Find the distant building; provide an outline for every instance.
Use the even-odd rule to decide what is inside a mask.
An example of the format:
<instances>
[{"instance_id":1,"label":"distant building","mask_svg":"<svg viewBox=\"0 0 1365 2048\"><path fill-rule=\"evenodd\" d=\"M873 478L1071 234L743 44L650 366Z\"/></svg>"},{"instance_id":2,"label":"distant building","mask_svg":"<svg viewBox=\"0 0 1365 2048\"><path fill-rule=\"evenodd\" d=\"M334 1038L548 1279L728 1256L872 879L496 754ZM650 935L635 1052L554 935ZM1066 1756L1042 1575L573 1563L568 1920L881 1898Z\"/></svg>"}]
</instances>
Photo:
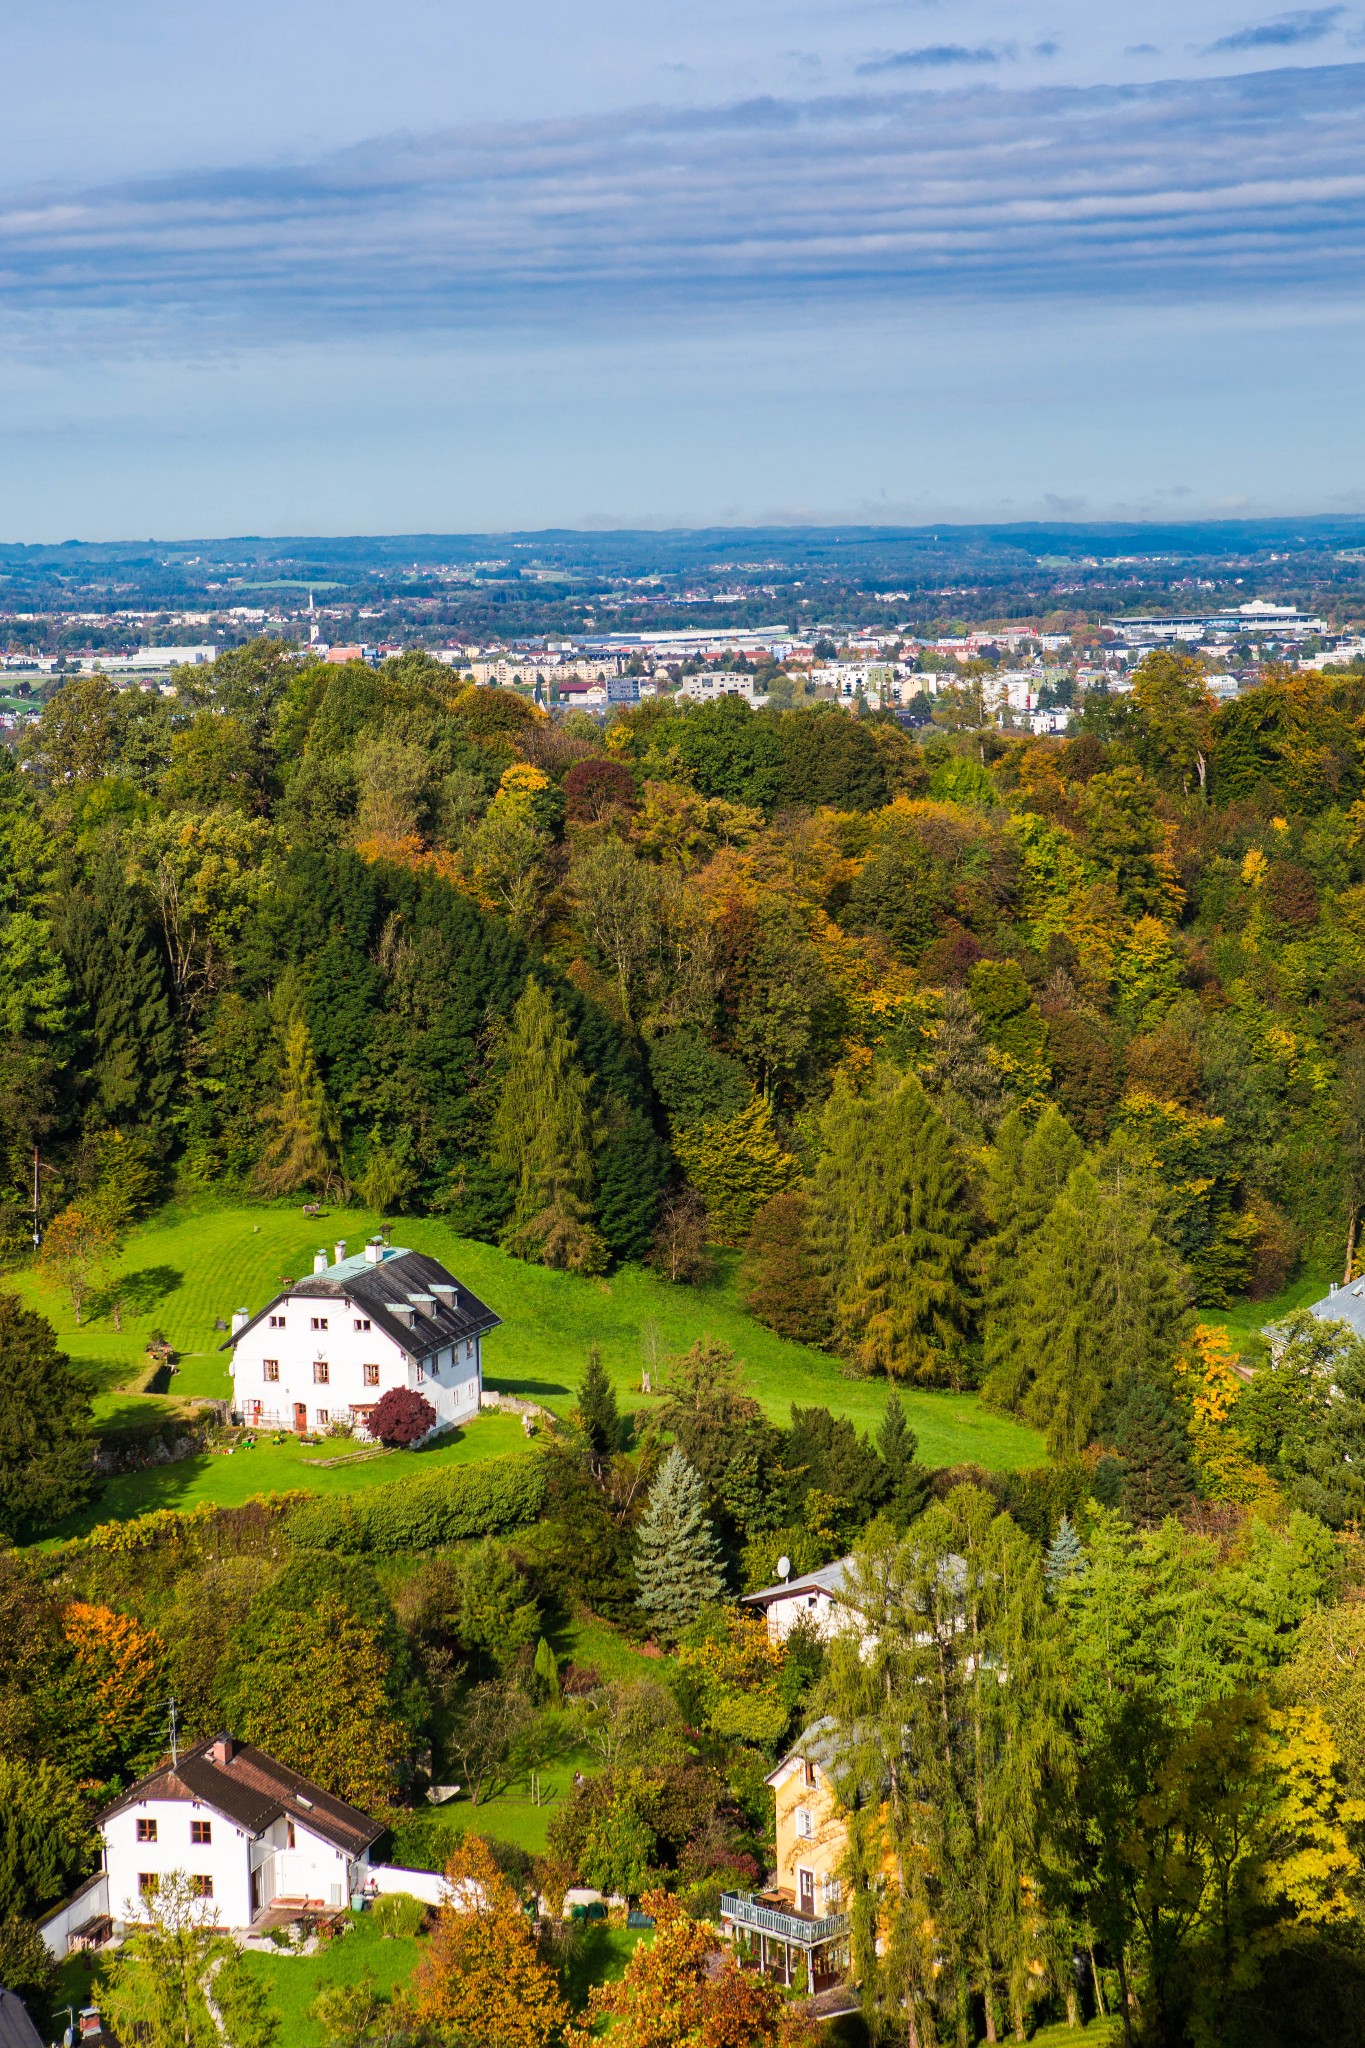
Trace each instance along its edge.
<instances>
[{"instance_id":1,"label":"distant building","mask_svg":"<svg viewBox=\"0 0 1365 2048\"><path fill-rule=\"evenodd\" d=\"M372 1239L360 1254L348 1256L342 1239L330 1263L325 1248L316 1255L313 1274L293 1283L254 1315L239 1309L224 1349L233 1350L233 1408L246 1425L319 1432L340 1421L363 1427L384 1392L401 1386L422 1394L436 1411L438 1427L454 1425L478 1414L481 1398L481 1341L501 1320L435 1259Z\"/></svg>"},{"instance_id":2,"label":"distant building","mask_svg":"<svg viewBox=\"0 0 1365 2048\"><path fill-rule=\"evenodd\" d=\"M1327 1296L1312 1304L1309 1311L1317 1320L1345 1322L1356 1336L1365 1338L1365 1280L1342 1284L1332 1283Z\"/></svg>"}]
</instances>

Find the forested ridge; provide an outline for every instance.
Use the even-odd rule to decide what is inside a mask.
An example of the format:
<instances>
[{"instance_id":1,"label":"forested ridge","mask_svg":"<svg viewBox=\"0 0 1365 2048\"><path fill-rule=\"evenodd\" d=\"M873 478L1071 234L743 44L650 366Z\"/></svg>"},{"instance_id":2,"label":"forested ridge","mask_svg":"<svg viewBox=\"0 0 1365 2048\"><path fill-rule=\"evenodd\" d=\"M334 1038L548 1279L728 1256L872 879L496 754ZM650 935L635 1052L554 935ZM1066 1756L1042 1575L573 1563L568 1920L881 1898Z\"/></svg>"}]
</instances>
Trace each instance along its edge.
<instances>
[{"instance_id":1,"label":"forested ridge","mask_svg":"<svg viewBox=\"0 0 1365 2048\"><path fill-rule=\"evenodd\" d=\"M0 770L0 1108L6 1253L28 1258L35 1150L43 1260L78 1304L136 1220L168 1198L360 1199L392 1219L431 1213L520 1257L593 1278L636 1259L685 1288L731 1258L750 1314L861 1375L980 1394L1044 1432L1051 1463L1036 1473L928 1472L895 1404L874 1445L820 1408L767 1422L722 1345L668 1363L663 1402L628 1424L590 1362L573 1421L545 1435L528 1498L378 1490L362 1514L287 1503L106 1533L39 1562L0 1555L0 1644L38 1646L0 1688L0 1766L51 1772L55 1837L26 1793L0 1846L0 1909L18 1930L80 1864L79 1789L118 1784L156 1752L167 1683L202 1730L229 1714L292 1761L401 1816L439 1766L508 1774L546 1715L587 1713L604 1757L553 1823L553 1871L633 1894L658 1881L701 1912L763 1870L764 1770L816 1713L843 1730L855 1940L870 2020L891 2040L991 2039L1042 2014L1112 2013L1151 2043L1248 2043L1353 2039L1362 1972L1365 1344L1301 1312L1235 1350L1218 1317L1302 1277L1354 1274L1365 1180L1365 677L1269 669L1255 689L1216 704L1192 660L1149 655L1129 697L1093 699L1064 741L993 729L908 733L889 716L661 700L553 721L513 691L476 688L426 656L330 666L259 641L196 673L172 696L69 680ZM91 1490L81 1390L39 1317L0 1305L0 1534L27 1543ZM850 1551L874 1648L766 1647L733 1596ZM677 1659L646 1699L587 1685L573 1709L549 1636L584 1604L630 1638L651 1631ZM327 1640L350 1630L354 1685L328 1709L361 1743L292 1722L288 1673L325 1671ZM52 1701L84 1670L117 1705L52 1733ZM43 1880L4 1882L46 1842Z\"/></svg>"}]
</instances>

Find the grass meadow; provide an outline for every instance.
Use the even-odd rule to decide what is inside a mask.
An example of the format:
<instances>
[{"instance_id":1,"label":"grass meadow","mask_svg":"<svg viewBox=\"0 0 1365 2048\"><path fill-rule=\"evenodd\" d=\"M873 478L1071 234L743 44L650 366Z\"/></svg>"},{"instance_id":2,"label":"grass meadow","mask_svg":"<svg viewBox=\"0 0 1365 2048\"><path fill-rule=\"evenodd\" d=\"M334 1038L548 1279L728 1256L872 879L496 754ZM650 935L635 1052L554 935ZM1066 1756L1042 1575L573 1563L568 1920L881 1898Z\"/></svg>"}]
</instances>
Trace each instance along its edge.
<instances>
[{"instance_id":1,"label":"grass meadow","mask_svg":"<svg viewBox=\"0 0 1365 2048\"><path fill-rule=\"evenodd\" d=\"M561 1414L570 1407L591 1346L597 1345L625 1409L647 1406L641 1375L649 1369L656 1385L668 1355L685 1350L706 1333L730 1344L745 1363L748 1385L773 1419L786 1420L791 1403L826 1406L875 1431L891 1390L885 1382L849 1380L827 1354L780 1338L746 1316L735 1299L732 1258L705 1287L674 1287L635 1265L596 1281L523 1264L490 1246L460 1237L439 1219L410 1219L394 1227L393 1240L440 1258L504 1319L483 1350L486 1386L527 1397ZM26 1267L12 1279L24 1299L51 1320L65 1349L93 1380L97 1423L106 1432L179 1411L193 1397L225 1398L230 1392L228 1357L215 1324L241 1306L256 1311L286 1284L310 1272L314 1251L343 1237L354 1251L378 1225L374 1214L341 1208L310 1220L294 1208L240 1205L167 1210L131 1232L110 1285L77 1326L69 1304L40 1268ZM353 1491L437 1464L519 1453L526 1444L516 1418L490 1412L432 1452L390 1454L355 1466L324 1466L345 1445L259 1442L253 1449L201 1456L111 1480L93 1519L125 1518L153 1508L235 1503L270 1490ZM1001 1469L1043 1462L1043 1443L1031 1429L988 1411L974 1395L908 1389L901 1394L925 1462ZM162 1331L180 1356L169 1395L130 1391L143 1373L148 1336Z\"/></svg>"}]
</instances>

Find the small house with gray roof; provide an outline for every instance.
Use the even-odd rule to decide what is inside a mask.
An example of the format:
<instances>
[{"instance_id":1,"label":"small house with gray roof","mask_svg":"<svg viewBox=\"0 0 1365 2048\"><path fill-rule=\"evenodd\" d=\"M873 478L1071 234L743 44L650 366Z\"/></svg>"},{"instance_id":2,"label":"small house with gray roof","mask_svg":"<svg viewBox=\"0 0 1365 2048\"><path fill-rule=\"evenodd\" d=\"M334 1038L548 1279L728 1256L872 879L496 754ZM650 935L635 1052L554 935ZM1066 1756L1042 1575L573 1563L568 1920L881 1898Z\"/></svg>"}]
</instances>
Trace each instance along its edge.
<instances>
[{"instance_id":1,"label":"small house with gray roof","mask_svg":"<svg viewBox=\"0 0 1365 2048\"><path fill-rule=\"evenodd\" d=\"M1342 1284L1332 1283L1327 1296L1311 1305L1310 1312L1316 1319L1323 1321L1339 1321L1348 1325L1355 1336L1365 1338L1365 1279Z\"/></svg>"},{"instance_id":2,"label":"small house with gray roof","mask_svg":"<svg viewBox=\"0 0 1365 2048\"><path fill-rule=\"evenodd\" d=\"M314 1432L343 1421L363 1429L383 1393L401 1386L423 1395L435 1410L439 1429L465 1421L479 1412L482 1388L482 1340L501 1320L435 1258L375 1239L349 1257L344 1239L315 1256L313 1274L294 1282L256 1313L238 1309L226 1345L233 1353L234 1412L248 1425Z\"/></svg>"}]
</instances>

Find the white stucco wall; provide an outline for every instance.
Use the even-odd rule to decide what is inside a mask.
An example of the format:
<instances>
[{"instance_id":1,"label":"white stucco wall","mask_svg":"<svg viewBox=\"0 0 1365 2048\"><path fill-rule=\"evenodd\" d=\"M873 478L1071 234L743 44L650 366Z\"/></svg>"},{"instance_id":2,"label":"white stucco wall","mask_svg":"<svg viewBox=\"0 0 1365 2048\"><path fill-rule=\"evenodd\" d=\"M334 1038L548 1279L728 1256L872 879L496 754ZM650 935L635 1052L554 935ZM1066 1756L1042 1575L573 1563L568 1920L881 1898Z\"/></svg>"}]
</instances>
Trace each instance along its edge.
<instances>
[{"instance_id":1,"label":"white stucco wall","mask_svg":"<svg viewBox=\"0 0 1365 2048\"><path fill-rule=\"evenodd\" d=\"M174 1872L211 1878L216 1919L226 1928L250 1925L250 1834L209 1807L187 1800L144 1800L112 1816L103 1826L110 1913L116 1922L144 1917L138 1882L142 1872L164 1879ZM209 1844L191 1843L191 1821L206 1822L212 1831ZM157 1836L155 1843L137 1840L138 1820L155 1821Z\"/></svg>"},{"instance_id":2,"label":"white stucco wall","mask_svg":"<svg viewBox=\"0 0 1365 2048\"><path fill-rule=\"evenodd\" d=\"M233 1360L234 1408L244 1421L259 1420L263 1426L295 1428L297 1405L304 1406L308 1429L325 1429L331 1421L350 1417L357 1408L372 1408L387 1390L397 1387L412 1388L431 1402L442 1425L460 1422L478 1413L481 1385L481 1342L476 1338L445 1346L424 1370L372 1323L368 1330L354 1328L367 1319L360 1304L291 1296L271 1312L284 1318L284 1327L271 1328L268 1314L238 1341ZM328 1381L319 1384L313 1371L318 1360L328 1365ZM378 1384L365 1384L364 1365L378 1366ZM278 1363L278 1380L265 1379L265 1361ZM328 1325L325 1330L311 1327L315 1319Z\"/></svg>"}]
</instances>

